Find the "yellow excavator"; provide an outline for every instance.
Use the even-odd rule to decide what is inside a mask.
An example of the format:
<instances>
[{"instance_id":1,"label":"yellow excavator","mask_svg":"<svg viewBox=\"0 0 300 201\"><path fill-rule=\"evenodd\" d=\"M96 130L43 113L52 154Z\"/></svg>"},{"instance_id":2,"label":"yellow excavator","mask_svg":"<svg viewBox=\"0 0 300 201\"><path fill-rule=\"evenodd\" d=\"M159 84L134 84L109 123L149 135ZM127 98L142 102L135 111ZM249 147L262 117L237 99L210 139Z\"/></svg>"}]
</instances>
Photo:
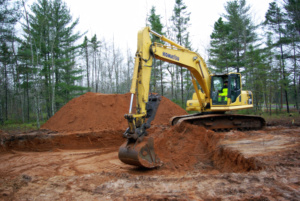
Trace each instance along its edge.
<instances>
[{"instance_id":1,"label":"yellow excavator","mask_svg":"<svg viewBox=\"0 0 300 201\"><path fill-rule=\"evenodd\" d=\"M253 96L251 91L242 91L241 73L231 73L219 75L212 74L207 67L202 57L198 54L153 31L148 26L138 32L138 42L131 87L130 91L131 97L129 109L129 113L125 115L129 126L123 135L127 140L119 149L119 159L126 164L149 168L160 167L162 163L154 150L154 139L149 136L147 140L143 138L147 135L146 129L150 128L150 123L154 119L161 97L156 94L149 94L151 71L154 64L152 60L157 59L181 66L189 70L195 91L192 100L187 100L187 111L198 111L198 113L187 115L173 117L170 121L172 125L178 124L185 122L198 125L214 131L227 131L233 129L243 130L260 129L265 126L265 120L258 116L254 116L227 114L224 112L235 110L248 109L253 107ZM157 36L168 45L154 42L151 41L150 34ZM135 113L133 113L133 104L134 96L136 96L136 104ZM200 89L198 88L199 83Z\"/></svg>"}]
</instances>

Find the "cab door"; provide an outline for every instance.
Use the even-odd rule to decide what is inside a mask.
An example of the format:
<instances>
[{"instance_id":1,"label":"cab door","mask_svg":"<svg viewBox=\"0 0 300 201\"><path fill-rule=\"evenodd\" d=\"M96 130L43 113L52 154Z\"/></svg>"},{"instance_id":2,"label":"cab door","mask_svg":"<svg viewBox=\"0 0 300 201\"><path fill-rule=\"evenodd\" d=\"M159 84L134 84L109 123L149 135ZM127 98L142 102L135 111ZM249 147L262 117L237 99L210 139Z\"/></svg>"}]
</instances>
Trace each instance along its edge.
<instances>
[{"instance_id":1,"label":"cab door","mask_svg":"<svg viewBox=\"0 0 300 201\"><path fill-rule=\"evenodd\" d=\"M241 83L240 74L230 74L229 77L229 83L228 96L231 100L231 103L241 102Z\"/></svg>"}]
</instances>

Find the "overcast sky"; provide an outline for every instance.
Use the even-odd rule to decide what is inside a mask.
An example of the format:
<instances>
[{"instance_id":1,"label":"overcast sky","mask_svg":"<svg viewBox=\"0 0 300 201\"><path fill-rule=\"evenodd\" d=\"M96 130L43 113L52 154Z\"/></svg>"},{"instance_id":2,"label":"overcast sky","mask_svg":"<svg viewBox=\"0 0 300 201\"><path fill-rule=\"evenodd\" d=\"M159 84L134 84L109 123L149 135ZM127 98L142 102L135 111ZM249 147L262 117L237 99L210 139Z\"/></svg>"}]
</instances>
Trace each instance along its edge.
<instances>
[{"instance_id":1,"label":"overcast sky","mask_svg":"<svg viewBox=\"0 0 300 201\"><path fill-rule=\"evenodd\" d=\"M174 6L175 0L64 0L67 4L74 19L79 17L79 24L77 27L82 33L88 31L87 35L89 39L96 33L98 39L104 38L108 41L112 41L114 37L115 45L118 47L125 50L129 47L132 53L135 54L137 43L137 32L145 26L147 17L152 6L156 6L156 14L160 14L162 24L170 26L171 25L169 19L171 18ZM205 58L206 54L205 49L208 47L210 39L210 34L212 33L214 24L221 15L225 13L224 6L227 0L183 0L187 7L187 9L191 14L190 26L189 30L193 49L197 49L200 54ZM269 5L272 0L247 0L247 4L251 6L251 13L253 13L253 19L258 23L264 20L264 17Z\"/></svg>"}]
</instances>

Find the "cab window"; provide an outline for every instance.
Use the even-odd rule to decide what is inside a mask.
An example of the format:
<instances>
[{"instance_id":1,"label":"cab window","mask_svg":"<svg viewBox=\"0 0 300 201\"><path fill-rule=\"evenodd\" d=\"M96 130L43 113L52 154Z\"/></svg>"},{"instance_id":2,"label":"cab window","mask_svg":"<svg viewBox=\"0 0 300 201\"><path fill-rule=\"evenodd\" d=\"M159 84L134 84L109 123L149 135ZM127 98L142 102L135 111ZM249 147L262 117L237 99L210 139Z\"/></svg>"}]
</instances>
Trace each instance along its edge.
<instances>
[{"instance_id":1,"label":"cab window","mask_svg":"<svg viewBox=\"0 0 300 201\"><path fill-rule=\"evenodd\" d=\"M211 91L212 103L214 105L226 105L227 103L227 92L228 90L224 90L225 85L224 82L229 80L227 76L213 76L212 79L212 93ZM225 88L227 89L227 87ZM226 96L225 94L226 92Z\"/></svg>"}]
</instances>

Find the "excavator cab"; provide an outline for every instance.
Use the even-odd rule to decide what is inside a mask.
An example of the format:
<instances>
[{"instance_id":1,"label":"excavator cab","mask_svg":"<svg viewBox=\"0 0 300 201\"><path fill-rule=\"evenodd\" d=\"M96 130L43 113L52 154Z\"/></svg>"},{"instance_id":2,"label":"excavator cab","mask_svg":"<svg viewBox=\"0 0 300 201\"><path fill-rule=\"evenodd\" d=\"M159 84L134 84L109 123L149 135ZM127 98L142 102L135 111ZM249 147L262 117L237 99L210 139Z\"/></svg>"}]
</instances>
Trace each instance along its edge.
<instances>
[{"instance_id":1,"label":"excavator cab","mask_svg":"<svg viewBox=\"0 0 300 201\"><path fill-rule=\"evenodd\" d=\"M198 90L199 98L195 92L192 99L187 101L187 106L186 111L194 111L203 112L203 108L207 112L222 112L234 110L245 109L253 107L253 99L251 91L242 91L241 77L241 73L230 73L228 74L216 75L212 75L210 83L211 84L210 99L207 99L207 97L202 90ZM201 103L201 102L207 101L206 107L200 107ZM198 101L200 97L201 101Z\"/></svg>"},{"instance_id":2,"label":"excavator cab","mask_svg":"<svg viewBox=\"0 0 300 201\"><path fill-rule=\"evenodd\" d=\"M238 73L232 73L230 74L220 75L216 75L212 76L211 83L211 89L212 87L211 93L212 101L212 105L231 105L231 104L236 102L239 96L240 101L238 102L241 102L241 90L242 88L240 80L240 74Z\"/></svg>"}]
</instances>

